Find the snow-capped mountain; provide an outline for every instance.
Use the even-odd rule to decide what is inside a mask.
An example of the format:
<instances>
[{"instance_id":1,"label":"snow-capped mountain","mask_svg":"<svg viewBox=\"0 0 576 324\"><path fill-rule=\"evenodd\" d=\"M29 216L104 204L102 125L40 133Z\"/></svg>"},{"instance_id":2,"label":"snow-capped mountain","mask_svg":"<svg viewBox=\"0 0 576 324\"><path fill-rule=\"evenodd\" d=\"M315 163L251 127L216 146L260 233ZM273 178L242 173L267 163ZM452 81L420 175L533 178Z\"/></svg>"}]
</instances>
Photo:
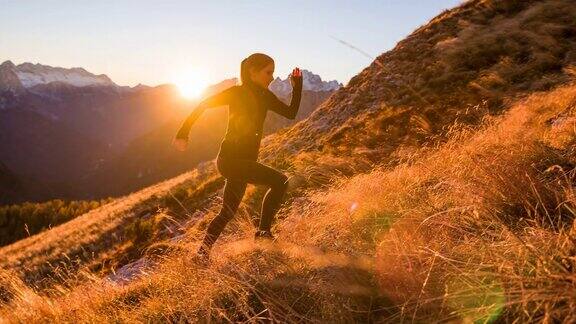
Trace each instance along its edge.
<instances>
[{"instance_id":1,"label":"snow-capped mountain","mask_svg":"<svg viewBox=\"0 0 576 324\"><path fill-rule=\"evenodd\" d=\"M40 64L24 63L16 65L10 61L6 61L0 65L0 85L7 86L5 85L10 84L10 88L16 89L21 87L28 88L43 84L47 84L53 82L59 82L78 87L93 86L93 85L106 86L117 86L109 77L103 74L97 75L91 73L82 68L69 68L54 67ZM8 80L6 76L9 76L10 83L6 82ZM13 79L15 75L17 80Z\"/></svg>"},{"instance_id":2,"label":"snow-capped mountain","mask_svg":"<svg viewBox=\"0 0 576 324\"><path fill-rule=\"evenodd\" d=\"M302 69L303 83L303 90L313 91L317 92L324 91L334 91L338 89L344 85L335 80L329 81L323 81L320 76L313 73L307 70ZM287 97L292 91L292 87L290 82L289 75L284 79L278 77L274 80L273 80L269 86L270 90L280 97Z\"/></svg>"}]
</instances>

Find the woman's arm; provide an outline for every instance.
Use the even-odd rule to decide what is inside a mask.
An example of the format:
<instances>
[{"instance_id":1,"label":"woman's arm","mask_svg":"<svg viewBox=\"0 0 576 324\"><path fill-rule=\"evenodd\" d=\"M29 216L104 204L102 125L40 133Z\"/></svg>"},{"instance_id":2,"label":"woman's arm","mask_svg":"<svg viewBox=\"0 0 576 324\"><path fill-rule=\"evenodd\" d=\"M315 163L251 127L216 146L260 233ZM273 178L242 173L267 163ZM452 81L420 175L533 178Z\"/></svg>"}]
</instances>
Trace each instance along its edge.
<instances>
[{"instance_id":1,"label":"woman's arm","mask_svg":"<svg viewBox=\"0 0 576 324\"><path fill-rule=\"evenodd\" d=\"M189 134L191 127L200 116L206 108L202 106L202 103L199 103L194 109L188 116L182 124L177 133L175 137L177 138L184 139L188 139Z\"/></svg>"},{"instance_id":2,"label":"woman's arm","mask_svg":"<svg viewBox=\"0 0 576 324\"><path fill-rule=\"evenodd\" d=\"M215 107L221 106L229 104L234 93L236 86L233 86L209 97L201 101L188 116L182 124L177 133L175 137L183 139L188 139L189 133L192 126L204 111L205 109Z\"/></svg>"},{"instance_id":3,"label":"woman's arm","mask_svg":"<svg viewBox=\"0 0 576 324\"><path fill-rule=\"evenodd\" d=\"M287 105L276 97L272 92L268 91L270 99L268 105L269 109L289 119L295 119L300 106L302 90L302 77L298 69L298 72L293 72L291 77L293 81L292 85L293 85L292 97L291 100L290 105Z\"/></svg>"}]
</instances>

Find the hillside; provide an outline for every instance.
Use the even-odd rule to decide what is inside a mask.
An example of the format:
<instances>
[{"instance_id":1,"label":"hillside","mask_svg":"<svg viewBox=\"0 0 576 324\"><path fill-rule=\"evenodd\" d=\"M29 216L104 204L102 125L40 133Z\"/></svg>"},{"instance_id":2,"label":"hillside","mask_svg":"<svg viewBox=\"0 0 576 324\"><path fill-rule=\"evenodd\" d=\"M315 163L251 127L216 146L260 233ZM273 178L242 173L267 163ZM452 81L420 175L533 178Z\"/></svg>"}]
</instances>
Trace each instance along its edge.
<instances>
[{"instance_id":1,"label":"hillside","mask_svg":"<svg viewBox=\"0 0 576 324\"><path fill-rule=\"evenodd\" d=\"M76 199L87 199L97 188L95 184L85 181L86 176L124 150L125 145L142 134L176 116L175 112L183 104L176 94L173 88L162 87L151 89L128 90L107 86L93 86L77 87L54 81L47 84L41 84L22 90L16 94L11 91L0 91L0 158L19 179L33 178L34 183L23 183L23 195L14 195L7 203L22 201L27 196L29 200L40 201L55 198ZM103 198L108 196L107 192L102 194ZM24 194L33 191L34 195Z\"/></svg>"},{"instance_id":2,"label":"hillside","mask_svg":"<svg viewBox=\"0 0 576 324\"><path fill-rule=\"evenodd\" d=\"M275 156L269 152L280 150L288 152L319 152L332 155L346 155L359 150L372 160L378 161L391 155L395 156L399 147L416 147L445 132L445 128L456 121L474 124L487 114L498 114L506 106L504 101L536 91L547 90L566 82L571 76L563 70L576 61L574 11L565 1L509 1L469 1L457 8L441 14L397 44L394 50L384 53L352 79L344 88L329 99L304 123L298 124L285 134L269 137L264 156Z\"/></svg>"},{"instance_id":3,"label":"hillside","mask_svg":"<svg viewBox=\"0 0 576 324\"><path fill-rule=\"evenodd\" d=\"M14 199L19 196L25 196L21 187L21 180L16 177L6 166L3 162L0 161L0 204L3 204L9 201Z\"/></svg>"},{"instance_id":4,"label":"hillside","mask_svg":"<svg viewBox=\"0 0 576 324\"><path fill-rule=\"evenodd\" d=\"M251 186L236 218L216 247L214 263L207 269L198 269L189 260L208 221L218 212L223 181L210 161L177 177L126 196L63 225L0 249L2 274L0 315L9 321L142 322L211 320L216 321L338 322L469 321L490 322L572 322L576 320L575 272L576 230L573 184L575 163L576 95L576 8L570 0L515 1L469 1L438 16L379 57L341 89L334 93L309 117L264 139L261 159L288 172L292 177L288 198L275 227L280 241L272 246L252 243L253 227L263 190Z\"/></svg>"}]
</instances>

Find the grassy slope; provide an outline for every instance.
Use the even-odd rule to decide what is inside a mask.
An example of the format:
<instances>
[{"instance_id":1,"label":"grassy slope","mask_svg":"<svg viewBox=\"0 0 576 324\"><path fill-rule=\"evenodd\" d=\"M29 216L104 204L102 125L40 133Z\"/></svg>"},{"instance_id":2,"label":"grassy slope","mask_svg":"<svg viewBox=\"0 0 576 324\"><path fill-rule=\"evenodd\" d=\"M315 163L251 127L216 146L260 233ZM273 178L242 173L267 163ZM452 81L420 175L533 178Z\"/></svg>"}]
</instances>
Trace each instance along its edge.
<instances>
[{"instance_id":1,"label":"grassy slope","mask_svg":"<svg viewBox=\"0 0 576 324\"><path fill-rule=\"evenodd\" d=\"M210 318L219 321L240 321L270 318L279 321L395 321L415 319L427 322L431 320L486 320L499 318L506 321L574 320L576 228L574 221L576 202L573 189L576 135L576 88L575 84L544 94L537 94L516 104L503 116L489 119L475 129L466 128L453 132L445 145L420 149L410 160L390 168L378 168L368 173L341 179L328 189L311 192L281 212L282 220L277 228L281 240L273 246L253 244L251 220L243 214L228 228L222 242L216 247L214 263L207 269L198 268L188 259L198 242L199 226L191 228L183 240L170 244L174 249L156 260L158 264L145 274L122 285L86 274L82 283L67 285L39 294L12 278L4 278L12 301L3 314L13 320L104 321L114 319L125 321L177 321Z\"/></svg>"},{"instance_id":2,"label":"grassy slope","mask_svg":"<svg viewBox=\"0 0 576 324\"><path fill-rule=\"evenodd\" d=\"M143 207L155 200L154 195L161 195L198 172L188 172L172 179L157 184L113 201L89 212L66 223L2 248L0 253L3 256L1 260L2 267L15 270L29 275L25 277L29 282L38 284L46 275L53 275L60 271L56 269L62 266L68 270L76 269L77 258L86 262L93 262L93 253L98 253L103 248L111 253L116 249L121 249L122 237L117 234L123 233L123 227L137 217L142 217L145 211ZM106 255L100 257L97 261L106 260Z\"/></svg>"},{"instance_id":3,"label":"grassy slope","mask_svg":"<svg viewBox=\"0 0 576 324\"><path fill-rule=\"evenodd\" d=\"M506 117L486 120L482 130L457 131L464 125L474 125L508 107L503 99L552 87L569 81L575 36L564 28L572 23L573 10L568 1L506 1L473 1L436 18L360 73L346 87L331 97L313 116L289 130L265 139L263 158L297 175L289 207L279 214L280 243L277 250L260 249L249 242L253 212L262 192L251 190L243 207L218 249L216 263L208 272L187 265L186 253L165 251L175 243L163 244L160 265L149 277L119 287L79 271L59 289L36 293L11 277L6 277L8 309L17 318L44 316L54 319L183 319L201 315L222 319L246 319L258 315L281 319L397 319L402 316L458 318L504 312L504 316L558 317L571 313L570 282L574 282L569 229L572 211L570 172L544 171L555 163L571 171L572 155L570 151L574 88L536 95L529 104L518 104ZM211 200L222 186L222 179L214 175L213 166L209 165L197 176L183 175L165 183L175 191L165 198L160 190L149 202L141 191L120 204L126 208L115 215L96 212L91 220L92 228L111 229L106 236L88 235L89 215L44 234L42 240L32 237L0 251L10 256L1 266L23 272L28 282L39 284L36 270L51 274L61 273L44 263L66 260L62 253L70 253L91 270L100 270L103 261L120 265L137 258L153 241L173 235L169 220L187 219L194 212L213 215L219 205ZM210 217L175 228L186 233L178 246L186 251L194 248L198 234ZM331 175L351 175L391 161L388 166L345 181L327 189ZM498 50L498 60L476 62L495 53L481 52L506 39L518 40ZM559 126L551 128L545 119L563 113ZM152 214L140 223L130 209ZM529 46L544 39L554 46L544 48ZM502 39L492 37L499 23ZM420 147L427 143L445 143L438 147ZM94 255L77 252L89 246Z\"/></svg>"}]
</instances>

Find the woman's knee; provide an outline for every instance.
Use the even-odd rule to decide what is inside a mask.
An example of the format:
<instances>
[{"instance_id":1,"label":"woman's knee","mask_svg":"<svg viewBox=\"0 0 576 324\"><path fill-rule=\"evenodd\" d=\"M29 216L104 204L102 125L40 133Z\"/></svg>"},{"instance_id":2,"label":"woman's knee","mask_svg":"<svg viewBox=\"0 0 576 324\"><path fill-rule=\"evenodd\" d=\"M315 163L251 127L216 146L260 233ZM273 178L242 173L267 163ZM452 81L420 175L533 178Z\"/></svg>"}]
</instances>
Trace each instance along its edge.
<instances>
[{"instance_id":1,"label":"woman's knee","mask_svg":"<svg viewBox=\"0 0 576 324\"><path fill-rule=\"evenodd\" d=\"M223 198L222 208L220 214L225 218L232 218L236 212L240 204L246 189L246 183L237 181L233 181L229 179L227 179L225 184Z\"/></svg>"}]
</instances>

